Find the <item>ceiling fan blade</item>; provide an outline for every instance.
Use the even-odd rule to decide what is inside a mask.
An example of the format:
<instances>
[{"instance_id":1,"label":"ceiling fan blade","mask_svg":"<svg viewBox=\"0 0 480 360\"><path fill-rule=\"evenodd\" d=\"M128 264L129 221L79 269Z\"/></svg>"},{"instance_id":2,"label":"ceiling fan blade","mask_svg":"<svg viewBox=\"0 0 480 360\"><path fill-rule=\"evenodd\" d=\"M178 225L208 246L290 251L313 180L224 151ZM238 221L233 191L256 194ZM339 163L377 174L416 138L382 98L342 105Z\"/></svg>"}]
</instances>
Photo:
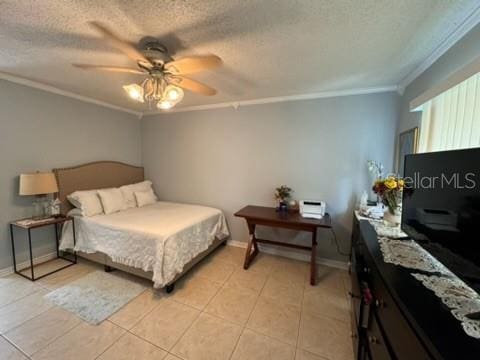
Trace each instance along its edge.
<instances>
[{"instance_id":1,"label":"ceiling fan blade","mask_svg":"<svg viewBox=\"0 0 480 360\"><path fill-rule=\"evenodd\" d=\"M135 47L132 43L128 42L112 32L109 28L100 23L96 21L91 21L90 24L100 33L108 40L111 45L121 51L126 55L136 62L140 62L145 65L149 67L153 67L152 63L139 51Z\"/></svg>"},{"instance_id":2,"label":"ceiling fan blade","mask_svg":"<svg viewBox=\"0 0 480 360\"><path fill-rule=\"evenodd\" d=\"M171 76L171 75L167 77L168 82L174 85L176 85L184 89L197 93L208 96L216 95L217 91L216 90L195 80L190 79L182 76Z\"/></svg>"},{"instance_id":3,"label":"ceiling fan blade","mask_svg":"<svg viewBox=\"0 0 480 360\"><path fill-rule=\"evenodd\" d=\"M206 56L198 56L186 57L182 59L176 60L165 64L165 69L169 72L176 75L192 74L201 71L221 66L222 62L221 58L215 55L208 55Z\"/></svg>"},{"instance_id":4,"label":"ceiling fan blade","mask_svg":"<svg viewBox=\"0 0 480 360\"><path fill-rule=\"evenodd\" d=\"M97 70L115 72L128 73L144 75L147 73L141 71L137 69L126 67L112 66L96 65L84 64L80 64L74 63L73 66L84 70Z\"/></svg>"}]
</instances>

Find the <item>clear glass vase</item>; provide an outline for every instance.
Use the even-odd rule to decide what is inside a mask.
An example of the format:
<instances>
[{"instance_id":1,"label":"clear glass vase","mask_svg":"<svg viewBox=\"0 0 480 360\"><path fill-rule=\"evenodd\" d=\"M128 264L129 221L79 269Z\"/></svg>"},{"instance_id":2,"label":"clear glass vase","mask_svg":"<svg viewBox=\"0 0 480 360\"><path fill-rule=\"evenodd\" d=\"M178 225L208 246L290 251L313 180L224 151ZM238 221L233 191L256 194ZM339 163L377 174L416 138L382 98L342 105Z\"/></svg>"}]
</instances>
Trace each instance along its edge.
<instances>
[{"instance_id":1,"label":"clear glass vase","mask_svg":"<svg viewBox=\"0 0 480 360\"><path fill-rule=\"evenodd\" d=\"M401 221L401 207L399 206L394 210L393 214L388 207L385 208L384 217L384 222L388 225L394 227L396 227L400 225Z\"/></svg>"},{"instance_id":2,"label":"clear glass vase","mask_svg":"<svg viewBox=\"0 0 480 360\"><path fill-rule=\"evenodd\" d=\"M35 199L32 204L32 218L37 219L42 218L44 215L44 203L42 199Z\"/></svg>"}]
</instances>

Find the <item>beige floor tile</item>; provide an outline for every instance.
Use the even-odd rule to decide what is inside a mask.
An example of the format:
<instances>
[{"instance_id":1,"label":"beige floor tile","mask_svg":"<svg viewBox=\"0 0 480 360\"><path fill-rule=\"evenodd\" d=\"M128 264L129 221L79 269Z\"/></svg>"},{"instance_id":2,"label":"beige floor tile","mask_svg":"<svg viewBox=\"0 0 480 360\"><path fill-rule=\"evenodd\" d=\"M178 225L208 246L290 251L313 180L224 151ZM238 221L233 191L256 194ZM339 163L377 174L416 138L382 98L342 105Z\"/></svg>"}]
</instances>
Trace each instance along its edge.
<instances>
[{"instance_id":1,"label":"beige floor tile","mask_svg":"<svg viewBox=\"0 0 480 360\"><path fill-rule=\"evenodd\" d=\"M286 282L278 280L277 278L271 277L267 281L262 291L260 296L265 297L281 302L289 303L294 305L301 306L303 297L304 287L302 283L299 284L294 282Z\"/></svg>"},{"instance_id":2,"label":"beige floor tile","mask_svg":"<svg viewBox=\"0 0 480 360\"><path fill-rule=\"evenodd\" d=\"M31 294L15 302L0 308L0 333L4 333L9 330L42 313L53 306L45 299L43 297L47 292L46 290L42 289Z\"/></svg>"},{"instance_id":3,"label":"beige floor tile","mask_svg":"<svg viewBox=\"0 0 480 360\"><path fill-rule=\"evenodd\" d=\"M267 279L266 275L255 271L250 269L246 270L240 268L235 271L225 284L225 287L232 288L241 291L245 289L259 294L264 286Z\"/></svg>"},{"instance_id":4,"label":"beige floor tile","mask_svg":"<svg viewBox=\"0 0 480 360\"><path fill-rule=\"evenodd\" d=\"M153 290L153 283L151 279L147 279L142 277L119 270L114 270L108 274L112 276L136 283L143 286L147 289L149 289ZM104 272L104 268L99 269L95 269L95 271L100 271Z\"/></svg>"},{"instance_id":5,"label":"beige floor tile","mask_svg":"<svg viewBox=\"0 0 480 360\"><path fill-rule=\"evenodd\" d=\"M214 258L207 258L190 271L193 277L200 276L208 279L214 282L223 283L229 278L236 268L235 266L229 263L218 260Z\"/></svg>"},{"instance_id":6,"label":"beige floor tile","mask_svg":"<svg viewBox=\"0 0 480 360\"><path fill-rule=\"evenodd\" d=\"M35 278L37 278L46 274L50 272L58 269L64 266L71 264L71 263L61 258L57 259L56 258L51 260L38 264L34 266L34 272ZM25 275L30 277L31 276L31 272L30 267L29 267L22 270L21 273Z\"/></svg>"},{"instance_id":7,"label":"beige floor tile","mask_svg":"<svg viewBox=\"0 0 480 360\"><path fill-rule=\"evenodd\" d=\"M165 296L164 292L159 292L150 290L146 290L110 317L109 320L118 325L128 330L132 328L137 323L147 314L155 308Z\"/></svg>"},{"instance_id":8,"label":"beige floor tile","mask_svg":"<svg viewBox=\"0 0 480 360\"><path fill-rule=\"evenodd\" d=\"M232 288L222 288L204 310L209 313L243 326L247 321L252 311L258 296L257 294L248 290L239 291Z\"/></svg>"},{"instance_id":9,"label":"beige floor tile","mask_svg":"<svg viewBox=\"0 0 480 360\"><path fill-rule=\"evenodd\" d=\"M309 316L302 316L299 339L299 348L315 354L329 359L342 360L353 360L353 355L352 342L350 336L350 327L348 323L322 316L310 314Z\"/></svg>"},{"instance_id":10,"label":"beige floor tile","mask_svg":"<svg viewBox=\"0 0 480 360\"><path fill-rule=\"evenodd\" d=\"M240 335L242 328L230 322L202 313L200 316L175 346L171 352L185 360L221 360L228 359L232 353Z\"/></svg>"},{"instance_id":11,"label":"beige floor tile","mask_svg":"<svg viewBox=\"0 0 480 360\"><path fill-rule=\"evenodd\" d=\"M268 336L270 336L289 344L295 346L296 344L299 329L300 313L300 307L291 304L283 303L267 298L260 297L252 313L248 322L247 327Z\"/></svg>"},{"instance_id":12,"label":"beige floor tile","mask_svg":"<svg viewBox=\"0 0 480 360\"><path fill-rule=\"evenodd\" d=\"M18 280L20 280L29 281L16 274L11 274L11 275L0 277L0 290L3 286L8 285Z\"/></svg>"},{"instance_id":13,"label":"beige floor tile","mask_svg":"<svg viewBox=\"0 0 480 360\"><path fill-rule=\"evenodd\" d=\"M208 279L201 277L187 276L176 283L174 292L170 296L170 298L185 304L196 308L200 310L203 310L209 302L215 295L221 287L221 283L214 282Z\"/></svg>"},{"instance_id":14,"label":"beige floor tile","mask_svg":"<svg viewBox=\"0 0 480 360\"><path fill-rule=\"evenodd\" d=\"M4 336L29 356L46 346L57 338L61 336L80 323L82 321L77 317L69 312L57 307L54 307L29 320L17 327L5 333Z\"/></svg>"},{"instance_id":15,"label":"beige floor tile","mask_svg":"<svg viewBox=\"0 0 480 360\"><path fill-rule=\"evenodd\" d=\"M101 360L135 360L139 359L144 360L159 360L164 359L167 354L167 352L129 333L127 333L123 336L102 354L98 359Z\"/></svg>"},{"instance_id":16,"label":"beige floor tile","mask_svg":"<svg viewBox=\"0 0 480 360\"><path fill-rule=\"evenodd\" d=\"M241 336L231 359L234 360L249 360L253 359L272 360L293 360L295 356L295 348L281 342L248 329L245 329Z\"/></svg>"},{"instance_id":17,"label":"beige floor tile","mask_svg":"<svg viewBox=\"0 0 480 360\"><path fill-rule=\"evenodd\" d=\"M328 360L328 359L311 353L304 350L300 349L297 348L295 360Z\"/></svg>"},{"instance_id":18,"label":"beige floor tile","mask_svg":"<svg viewBox=\"0 0 480 360\"><path fill-rule=\"evenodd\" d=\"M306 290L304 294L302 311L308 314L314 314L327 316L346 322L350 322L350 308L348 300L342 291L331 287L314 287L316 288Z\"/></svg>"},{"instance_id":19,"label":"beige floor tile","mask_svg":"<svg viewBox=\"0 0 480 360\"><path fill-rule=\"evenodd\" d=\"M279 281L285 282L290 284L299 285L303 285L308 272L309 263L298 261L285 258L277 257L274 262L272 266L271 277Z\"/></svg>"},{"instance_id":20,"label":"beige floor tile","mask_svg":"<svg viewBox=\"0 0 480 360\"><path fill-rule=\"evenodd\" d=\"M295 271L302 272L304 275L308 270L310 265L309 262L297 260L290 258L279 256L273 256L274 260L273 268L276 270L280 270Z\"/></svg>"},{"instance_id":21,"label":"beige floor tile","mask_svg":"<svg viewBox=\"0 0 480 360\"><path fill-rule=\"evenodd\" d=\"M344 279L350 279L350 277L349 270L347 269L339 269L340 274L341 274Z\"/></svg>"},{"instance_id":22,"label":"beige floor tile","mask_svg":"<svg viewBox=\"0 0 480 360\"><path fill-rule=\"evenodd\" d=\"M217 249L211 256L216 259L235 265L237 268L243 266L243 264L245 253L245 249L233 246L222 246Z\"/></svg>"},{"instance_id":23,"label":"beige floor tile","mask_svg":"<svg viewBox=\"0 0 480 360\"><path fill-rule=\"evenodd\" d=\"M61 337L57 339L44 348L33 355L31 359L40 360L62 360L67 359L71 360L88 359L94 359L101 354L121 336L126 331L116 325L108 321L104 321L100 325L96 326L90 325L86 323L82 323Z\"/></svg>"},{"instance_id":24,"label":"beige floor tile","mask_svg":"<svg viewBox=\"0 0 480 360\"><path fill-rule=\"evenodd\" d=\"M37 281L40 285L52 290L56 289L84 276L91 272L99 269L100 268L89 263L79 263L72 266L50 275Z\"/></svg>"},{"instance_id":25,"label":"beige floor tile","mask_svg":"<svg viewBox=\"0 0 480 360\"><path fill-rule=\"evenodd\" d=\"M32 293L41 289L41 287L37 286L34 282L24 279L17 275L17 276L4 279L0 279L0 307L6 305L22 298Z\"/></svg>"},{"instance_id":26,"label":"beige floor tile","mask_svg":"<svg viewBox=\"0 0 480 360\"><path fill-rule=\"evenodd\" d=\"M269 275L272 271L273 267L276 262L276 257L263 253L259 253L255 258L250 264L248 270L252 270L258 273L264 274L265 275Z\"/></svg>"},{"instance_id":27,"label":"beige floor tile","mask_svg":"<svg viewBox=\"0 0 480 360\"><path fill-rule=\"evenodd\" d=\"M312 287L311 285L305 288L329 288L337 290L345 294L345 283L344 281L346 272L342 270L320 265L317 266L317 270L316 285ZM310 280L309 276L305 276L305 282L309 284Z\"/></svg>"},{"instance_id":28,"label":"beige floor tile","mask_svg":"<svg viewBox=\"0 0 480 360\"><path fill-rule=\"evenodd\" d=\"M53 290L100 268L87 262L66 269L33 283L18 276L0 277L0 331L14 344L35 359L62 359L93 358L101 354L100 359L129 359L131 354L141 354L142 358L177 360L229 358L235 348L232 359L257 358L293 359L292 346L298 345L295 360L351 359L352 352L349 334L349 307L345 294L349 283L348 274L341 270L320 266L317 287L308 286L308 264L261 253L247 271L242 269L244 250L228 246L218 250L191 274L177 283L175 291L171 295L147 290L115 314L107 321L96 327L85 324L68 312L50 305L42 296L47 292L40 285ZM24 290L26 295L10 305L1 306L2 299L14 299ZM13 349L13 355L25 360L24 355L4 339L6 349ZM131 330L135 335L127 334L112 323ZM247 328L239 339L241 327L248 320ZM86 341L93 344L84 352ZM1 292L9 288L14 290L10 292ZM33 288L33 293L27 292L29 287ZM207 313L202 314L192 306ZM1 337L0 350L3 356ZM166 354L169 349L175 354ZM71 346L63 346L64 341Z\"/></svg>"},{"instance_id":29,"label":"beige floor tile","mask_svg":"<svg viewBox=\"0 0 480 360\"><path fill-rule=\"evenodd\" d=\"M187 306L168 299L162 299L157 307L134 327L131 332L166 350L170 350L172 347L191 325L199 315L199 311Z\"/></svg>"},{"instance_id":30,"label":"beige floor tile","mask_svg":"<svg viewBox=\"0 0 480 360\"><path fill-rule=\"evenodd\" d=\"M343 280L344 288L347 299L351 299L350 293L352 290L352 283L351 279L349 275L345 276L344 275Z\"/></svg>"},{"instance_id":31,"label":"beige floor tile","mask_svg":"<svg viewBox=\"0 0 480 360\"><path fill-rule=\"evenodd\" d=\"M25 360L28 358L25 356L17 349L2 337L0 335L0 355L2 360Z\"/></svg>"},{"instance_id":32,"label":"beige floor tile","mask_svg":"<svg viewBox=\"0 0 480 360\"><path fill-rule=\"evenodd\" d=\"M182 359L174 355L169 353L165 359L163 360L182 360Z\"/></svg>"}]
</instances>

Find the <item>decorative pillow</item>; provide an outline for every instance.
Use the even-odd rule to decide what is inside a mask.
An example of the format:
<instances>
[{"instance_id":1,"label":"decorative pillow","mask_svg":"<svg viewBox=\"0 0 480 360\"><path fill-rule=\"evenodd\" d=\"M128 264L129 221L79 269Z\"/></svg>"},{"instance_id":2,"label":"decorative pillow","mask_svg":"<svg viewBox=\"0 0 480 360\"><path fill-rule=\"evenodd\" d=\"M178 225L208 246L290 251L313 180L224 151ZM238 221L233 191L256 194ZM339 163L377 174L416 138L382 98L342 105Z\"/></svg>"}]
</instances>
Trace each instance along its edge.
<instances>
[{"instance_id":1,"label":"decorative pillow","mask_svg":"<svg viewBox=\"0 0 480 360\"><path fill-rule=\"evenodd\" d=\"M121 191L117 188L106 189L98 190L97 192L103 206L103 211L104 209L105 214L109 214L120 211L126 209L125 201Z\"/></svg>"},{"instance_id":2,"label":"decorative pillow","mask_svg":"<svg viewBox=\"0 0 480 360\"><path fill-rule=\"evenodd\" d=\"M98 215L103 213L103 208L100 200L97 193L97 190L90 190L86 191L76 191L66 197L72 205L81 210L82 216L91 216Z\"/></svg>"},{"instance_id":3,"label":"decorative pillow","mask_svg":"<svg viewBox=\"0 0 480 360\"><path fill-rule=\"evenodd\" d=\"M152 204L156 202L157 201L157 197L154 192L151 188L149 190L145 191L138 191L134 193L137 203L138 207L140 207Z\"/></svg>"},{"instance_id":4,"label":"decorative pillow","mask_svg":"<svg viewBox=\"0 0 480 360\"><path fill-rule=\"evenodd\" d=\"M122 186L120 189L123 195L127 209L129 208L133 208L137 206L136 198L135 197L134 192L137 192L146 191L152 188L152 182L148 180L143 182Z\"/></svg>"}]
</instances>

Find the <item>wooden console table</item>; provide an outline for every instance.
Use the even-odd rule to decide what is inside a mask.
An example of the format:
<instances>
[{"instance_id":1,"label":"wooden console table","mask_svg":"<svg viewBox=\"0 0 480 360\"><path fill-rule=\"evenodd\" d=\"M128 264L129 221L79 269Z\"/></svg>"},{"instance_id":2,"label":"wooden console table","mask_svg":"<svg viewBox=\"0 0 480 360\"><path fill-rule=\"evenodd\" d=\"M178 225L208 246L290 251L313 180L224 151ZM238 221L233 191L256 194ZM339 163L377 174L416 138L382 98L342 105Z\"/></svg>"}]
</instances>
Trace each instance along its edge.
<instances>
[{"instance_id":1,"label":"wooden console table","mask_svg":"<svg viewBox=\"0 0 480 360\"><path fill-rule=\"evenodd\" d=\"M316 253L317 241L316 237L318 228L331 228L331 219L327 213L322 219L303 218L298 212L281 212L271 207L251 206L247 206L234 214L235 216L245 218L248 226L250 236L247 248L244 265L244 269L248 269L251 262L259 252L258 243L262 243L311 251L310 272L310 281L311 285L315 285L316 281ZM312 234L311 240L312 246L306 246L256 238L255 231L257 225L291 229L301 231L306 231Z\"/></svg>"}]
</instances>

